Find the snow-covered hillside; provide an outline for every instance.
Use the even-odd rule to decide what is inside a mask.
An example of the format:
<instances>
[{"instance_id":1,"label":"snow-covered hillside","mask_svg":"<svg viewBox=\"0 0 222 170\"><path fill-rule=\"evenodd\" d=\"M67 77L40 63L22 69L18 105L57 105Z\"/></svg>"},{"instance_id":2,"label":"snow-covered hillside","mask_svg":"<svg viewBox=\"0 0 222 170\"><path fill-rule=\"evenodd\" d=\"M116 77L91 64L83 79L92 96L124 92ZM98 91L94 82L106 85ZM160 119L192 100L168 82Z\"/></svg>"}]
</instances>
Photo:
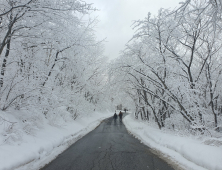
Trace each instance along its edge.
<instances>
[{"instance_id":1,"label":"snow-covered hillside","mask_svg":"<svg viewBox=\"0 0 222 170\"><path fill-rule=\"evenodd\" d=\"M26 110L13 112L12 111L4 112L0 112L0 170L34 170L38 169L48 163L52 160L59 154L66 149L72 144L76 141L99 125L101 121L105 118L112 116L112 113L106 112L102 114L102 113L95 112L90 114L86 114L76 119L77 120L70 119L70 112L65 113L61 108L61 116L55 116L51 115L51 119L55 119L53 124L41 114L37 111L30 111ZM10 122L6 121L10 119Z\"/></svg>"}]
</instances>

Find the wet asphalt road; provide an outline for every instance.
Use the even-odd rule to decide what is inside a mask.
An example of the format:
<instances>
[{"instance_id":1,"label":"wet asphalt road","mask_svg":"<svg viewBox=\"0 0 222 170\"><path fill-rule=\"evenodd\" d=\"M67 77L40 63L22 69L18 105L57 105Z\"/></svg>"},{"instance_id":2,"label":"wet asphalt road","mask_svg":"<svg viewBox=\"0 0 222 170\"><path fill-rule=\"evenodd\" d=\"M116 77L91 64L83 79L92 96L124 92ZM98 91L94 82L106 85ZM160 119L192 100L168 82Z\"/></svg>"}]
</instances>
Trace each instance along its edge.
<instances>
[{"instance_id":1,"label":"wet asphalt road","mask_svg":"<svg viewBox=\"0 0 222 170\"><path fill-rule=\"evenodd\" d=\"M148 147L143 144L128 133L123 123L119 122L119 120L115 121L111 118L105 120L94 130L75 143L69 148L61 154L53 161L49 164L40 170L174 170L169 165L152 153Z\"/></svg>"}]
</instances>

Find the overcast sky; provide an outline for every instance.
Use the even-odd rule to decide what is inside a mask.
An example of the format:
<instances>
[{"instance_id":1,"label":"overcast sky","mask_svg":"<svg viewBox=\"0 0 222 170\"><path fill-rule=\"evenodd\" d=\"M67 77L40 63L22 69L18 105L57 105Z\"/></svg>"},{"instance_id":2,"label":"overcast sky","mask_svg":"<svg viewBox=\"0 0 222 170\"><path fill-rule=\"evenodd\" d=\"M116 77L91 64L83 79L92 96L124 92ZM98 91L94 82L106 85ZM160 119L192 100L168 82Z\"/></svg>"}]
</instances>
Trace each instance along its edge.
<instances>
[{"instance_id":1,"label":"overcast sky","mask_svg":"<svg viewBox=\"0 0 222 170\"><path fill-rule=\"evenodd\" d=\"M123 50L125 45L128 41L133 35L134 31L133 31L131 26L134 20L143 19L147 16L148 12L151 12L152 15L157 15L159 9L162 8L173 9L179 6L179 2L183 0L85 0L85 2L94 4L93 6L100 10L94 13L95 16L98 16L99 22L96 29L97 33L96 34L98 39L102 39L106 38L105 47L105 55L112 59L118 57L120 51Z\"/></svg>"}]
</instances>

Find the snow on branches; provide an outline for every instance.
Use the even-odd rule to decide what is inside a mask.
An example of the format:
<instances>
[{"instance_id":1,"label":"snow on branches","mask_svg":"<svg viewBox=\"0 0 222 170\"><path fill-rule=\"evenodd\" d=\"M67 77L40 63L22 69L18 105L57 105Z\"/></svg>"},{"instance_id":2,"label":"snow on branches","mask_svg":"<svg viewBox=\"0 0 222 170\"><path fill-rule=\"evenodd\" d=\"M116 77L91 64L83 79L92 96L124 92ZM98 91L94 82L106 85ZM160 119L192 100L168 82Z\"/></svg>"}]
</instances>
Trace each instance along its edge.
<instances>
[{"instance_id":1,"label":"snow on branches","mask_svg":"<svg viewBox=\"0 0 222 170\"><path fill-rule=\"evenodd\" d=\"M102 93L102 89L104 77L105 61L103 54L102 56L103 48L102 41L96 41L94 33L94 28L97 22L96 19L87 19L90 12L96 10L91 5L79 0L11 0L7 1L2 1L0 7L0 101L0 109L4 111L10 108L19 110L25 107L42 108L43 113L47 118L47 114L53 112L52 110L61 107L66 106L75 120L77 115L95 109L95 104L100 102L100 96Z\"/></svg>"},{"instance_id":2,"label":"snow on branches","mask_svg":"<svg viewBox=\"0 0 222 170\"><path fill-rule=\"evenodd\" d=\"M122 80L125 84L127 93L131 96L135 105L135 117L139 115L143 119L154 120L160 129L165 127L173 129L186 129L200 133L208 133L208 129L217 130L222 126L221 118L222 114L221 78L221 64L222 42L220 38L222 35L221 28L222 24L221 19L221 1L194 1L190 0L182 3L180 7L173 11L163 9L159 10L159 14L155 16L148 15L144 20L135 21L135 28L136 32L117 62L118 66L117 70L123 74Z\"/></svg>"}]
</instances>

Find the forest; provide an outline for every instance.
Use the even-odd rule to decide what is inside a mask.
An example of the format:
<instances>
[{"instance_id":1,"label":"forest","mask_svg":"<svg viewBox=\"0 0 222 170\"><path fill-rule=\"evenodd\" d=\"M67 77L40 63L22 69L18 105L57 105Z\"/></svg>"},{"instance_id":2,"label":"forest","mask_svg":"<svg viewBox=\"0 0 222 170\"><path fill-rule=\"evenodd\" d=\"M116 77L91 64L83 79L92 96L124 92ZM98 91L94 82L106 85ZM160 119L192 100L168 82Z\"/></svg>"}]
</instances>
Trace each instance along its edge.
<instances>
[{"instance_id":1,"label":"forest","mask_svg":"<svg viewBox=\"0 0 222 170\"><path fill-rule=\"evenodd\" d=\"M0 107L2 111L12 108L12 109L19 110L23 108L28 109L33 109L40 108L41 112L47 117L54 112L61 106L65 106L74 119L81 113L87 112L94 109L97 104L101 104L102 85L104 87L106 67L105 58L102 53L104 48L102 42L96 40L94 33L94 28L98 21L88 17L89 13L97 10L90 5L78 0L71 1L49 0L10 0L8 1L1 1L0 10L0 54L1 58L0 65L1 72L0 77Z\"/></svg>"},{"instance_id":2,"label":"forest","mask_svg":"<svg viewBox=\"0 0 222 170\"><path fill-rule=\"evenodd\" d=\"M214 132L220 131L222 124L222 96L221 77L222 69L221 65L222 43L221 39L222 23L221 17L222 5L220 0L187 0L180 4L179 8L173 10L165 9L160 9L156 17L150 13L143 19L134 22L133 27L135 33L126 45L118 58L110 62L104 54L104 40L97 40L95 33L95 28L98 22L97 18L91 18L90 14L97 10L92 5L79 0L2 0L0 7L0 107L1 112L25 110L38 110L38 114L34 116L42 115L51 122L55 124L55 116L74 120L83 114L90 113L96 110L114 109L113 106L121 103L126 107L138 118L157 125L159 129L166 128L173 130L177 129L194 134L205 134L210 135ZM0 115L0 123L7 122L12 127L15 122L6 119ZM27 121L23 117L21 121Z\"/></svg>"},{"instance_id":3,"label":"forest","mask_svg":"<svg viewBox=\"0 0 222 170\"><path fill-rule=\"evenodd\" d=\"M118 56L106 56L108 49L107 42L114 40L115 48L119 47L125 36L128 32L125 28L127 22L120 23L121 18L128 19L135 15L135 1L121 0L112 1L80 0L0 0L0 170L12 170L41 169L52 161L58 156L59 160L69 162L55 163L55 167L59 169L77 169L81 163L87 169L110 169L116 169L124 167L135 169L140 166L146 169L158 169L153 167L157 165L167 169L158 159L165 160L166 164L176 169L191 169L199 170L206 169L217 170L222 169L222 51L222 0L182 0L175 9L159 9L156 14L151 14L141 0L137 7L147 11L147 15L142 18L133 21L131 26L133 30ZM105 27L110 35L110 39L100 36L105 32L98 28L99 20L96 13L102 10L100 18L107 20ZM114 113L119 113L122 108L123 117L113 118ZM71 151L65 152L66 158L60 155L70 147ZM159 1L148 1L155 6ZM97 9L96 1L102 9ZM169 1L170 6L174 3ZM77 149L73 149L75 144ZM84 155L87 161L83 159Z\"/></svg>"},{"instance_id":4,"label":"forest","mask_svg":"<svg viewBox=\"0 0 222 170\"><path fill-rule=\"evenodd\" d=\"M135 33L132 38L127 44L121 55L116 61L111 64L111 70L116 70L110 75L111 82L122 82L122 89L131 99L134 110L135 117L152 122L157 125L159 129L165 128L187 132L193 134L203 134L211 136L215 132L221 130L222 122L222 95L221 77L222 69L221 65L222 43L221 38L222 34L221 29L222 24L221 13L222 3L218 0L213 1L207 0L188 0L180 4L180 7L174 10L164 9L160 9L157 16L154 16L150 13L143 19L134 22L133 27Z\"/></svg>"}]
</instances>

